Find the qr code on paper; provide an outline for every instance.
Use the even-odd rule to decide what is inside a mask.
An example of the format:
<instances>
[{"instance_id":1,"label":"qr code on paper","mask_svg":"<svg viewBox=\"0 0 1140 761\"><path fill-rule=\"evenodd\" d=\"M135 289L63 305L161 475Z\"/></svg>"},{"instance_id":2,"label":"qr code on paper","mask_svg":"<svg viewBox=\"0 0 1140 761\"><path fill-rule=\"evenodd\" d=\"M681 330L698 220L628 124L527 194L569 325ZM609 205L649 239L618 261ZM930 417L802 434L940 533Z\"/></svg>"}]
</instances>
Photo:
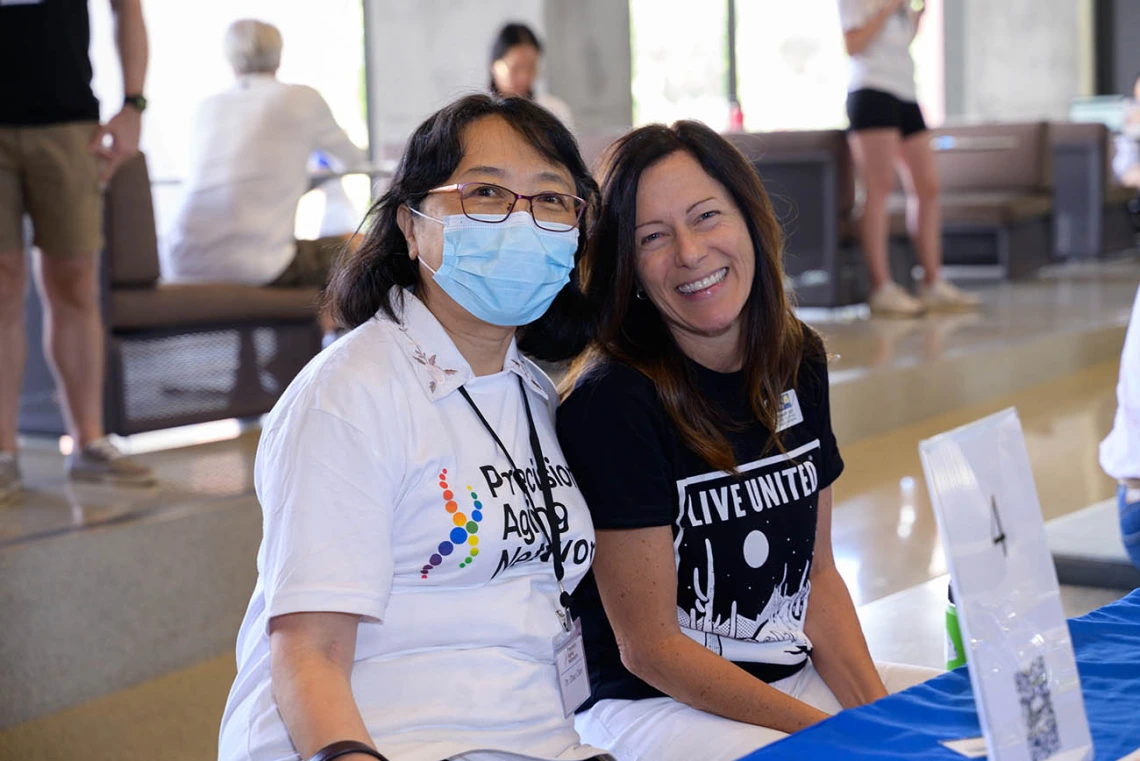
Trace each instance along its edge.
<instances>
[{"instance_id":1,"label":"qr code on paper","mask_svg":"<svg viewBox=\"0 0 1140 761\"><path fill-rule=\"evenodd\" d=\"M1043 657L1037 657L1028 668L1015 674L1015 683L1022 709L1022 714L1031 755L1032 761L1045 761L1060 750L1060 742L1059 731L1050 688L1047 669Z\"/></svg>"}]
</instances>

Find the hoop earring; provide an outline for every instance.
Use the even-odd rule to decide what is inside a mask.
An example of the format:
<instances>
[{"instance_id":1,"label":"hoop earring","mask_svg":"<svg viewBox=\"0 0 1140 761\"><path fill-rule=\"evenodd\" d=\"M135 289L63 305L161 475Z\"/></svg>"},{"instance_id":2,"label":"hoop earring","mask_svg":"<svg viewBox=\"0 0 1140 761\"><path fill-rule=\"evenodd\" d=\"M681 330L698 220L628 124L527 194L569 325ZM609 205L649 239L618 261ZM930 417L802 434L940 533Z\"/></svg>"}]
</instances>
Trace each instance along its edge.
<instances>
[{"instance_id":1,"label":"hoop earring","mask_svg":"<svg viewBox=\"0 0 1140 761\"><path fill-rule=\"evenodd\" d=\"M647 294L642 288L638 287L635 291L635 296L637 300L644 301L647 299Z\"/></svg>"}]
</instances>

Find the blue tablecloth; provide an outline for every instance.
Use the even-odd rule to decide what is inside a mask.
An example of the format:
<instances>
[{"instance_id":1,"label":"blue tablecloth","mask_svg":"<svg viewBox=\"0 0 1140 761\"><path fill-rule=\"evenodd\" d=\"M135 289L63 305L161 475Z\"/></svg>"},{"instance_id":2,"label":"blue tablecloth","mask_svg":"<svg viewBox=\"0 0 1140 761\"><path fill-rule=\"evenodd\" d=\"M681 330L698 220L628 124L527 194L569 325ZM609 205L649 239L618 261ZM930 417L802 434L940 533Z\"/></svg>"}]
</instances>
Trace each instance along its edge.
<instances>
[{"instance_id":1,"label":"blue tablecloth","mask_svg":"<svg viewBox=\"0 0 1140 761\"><path fill-rule=\"evenodd\" d=\"M843 758L847 761L878 759L912 759L935 761L960 761L963 757L939 745L939 741L981 736L967 670L963 667L876 703L848 711L748 755L740 761L810 760ZM1121 600L1069 622L1097 761L1115 761L1140 747L1140 589Z\"/></svg>"}]
</instances>

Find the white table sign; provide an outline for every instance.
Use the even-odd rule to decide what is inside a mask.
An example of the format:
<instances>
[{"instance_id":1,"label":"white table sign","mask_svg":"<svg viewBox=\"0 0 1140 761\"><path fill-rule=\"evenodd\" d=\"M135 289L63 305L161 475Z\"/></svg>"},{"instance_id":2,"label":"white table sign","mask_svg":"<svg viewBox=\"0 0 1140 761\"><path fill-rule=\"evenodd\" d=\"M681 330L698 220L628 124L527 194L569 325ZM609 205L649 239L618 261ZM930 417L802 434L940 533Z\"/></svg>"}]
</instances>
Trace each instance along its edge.
<instances>
[{"instance_id":1,"label":"white table sign","mask_svg":"<svg viewBox=\"0 0 1140 761\"><path fill-rule=\"evenodd\" d=\"M1010 409L920 443L920 454L951 575L973 692L990 761L1080 761L1093 758L1093 750L1076 664L1020 423L1015 410Z\"/></svg>"}]
</instances>

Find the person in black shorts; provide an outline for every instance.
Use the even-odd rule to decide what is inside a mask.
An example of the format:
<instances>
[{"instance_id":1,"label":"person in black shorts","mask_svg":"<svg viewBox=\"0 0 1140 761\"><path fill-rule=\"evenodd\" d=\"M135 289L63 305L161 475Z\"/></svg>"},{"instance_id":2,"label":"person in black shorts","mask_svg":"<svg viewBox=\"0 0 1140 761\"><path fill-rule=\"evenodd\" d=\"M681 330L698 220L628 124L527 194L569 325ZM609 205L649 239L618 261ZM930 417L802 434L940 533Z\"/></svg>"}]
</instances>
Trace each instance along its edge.
<instances>
[{"instance_id":1,"label":"person in black shorts","mask_svg":"<svg viewBox=\"0 0 1140 761\"><path fill-rule=\"evenodd\" d=\"M890 93L865 88L848 94L846 108L852 132L857 131L882 128L898 131L903 141L918 133L926 131L927 126L920 107L917 102L901 100Z\"/></svg>"},{"instance_id":2,"label":"person in black shorts","mask_svg":"<svg viewBox=\"0 0 1140 761\"><path fill-rule=\"evenodd\" d=\"M923 11L911 9L909 0L839 0L839 8L851 70L848 87L847 112L850 124L849 143L866 191L860 233L872 285L869 303L873 314L898 317L917 317L929 310L957 310L977 308L978 299L942 279L941 223L937 169L916 92L913 61L908 50ZM925 274L916 298L891 280L888 259L889 220L888 199L893 188L896 167L900 171L907 194L907 228Z\"/></svg>"}]
</instances>

